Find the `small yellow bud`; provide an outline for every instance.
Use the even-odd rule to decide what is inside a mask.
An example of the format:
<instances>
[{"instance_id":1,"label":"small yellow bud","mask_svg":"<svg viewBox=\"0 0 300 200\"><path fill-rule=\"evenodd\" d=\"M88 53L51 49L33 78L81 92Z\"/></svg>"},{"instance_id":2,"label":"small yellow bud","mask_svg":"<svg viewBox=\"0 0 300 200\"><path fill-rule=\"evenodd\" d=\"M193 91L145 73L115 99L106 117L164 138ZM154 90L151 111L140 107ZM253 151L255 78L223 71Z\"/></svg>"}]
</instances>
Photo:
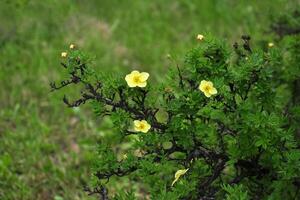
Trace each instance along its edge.
<instances>
[{"instance_id":1,"label":"small yellow bud","mask_svg":"<svg viewBox=\"0 0 300 200\"><path fill-rule=\"evenodd\" d=\"M198 34L197 36L197 40L202 41L204 38L205 37L201 34Z\"/></svg>"},{"instance_id":2,"label":"small yellow bud","mask_svg":"<svg viewBox=\"0 0 300 200\"><path fill-rule=\"evenodd\" d=\"M215 87L214 89L213 83L210 81L202 80L199 86L199 90L203 92L206 97L211 97L213 95L217 94L217 91Z\"/></svg>"},{"instance_id":3,"label":"small yellow bud","mask_svg":"<svg viewBox=\"0 0 300 200\"><path fill-rule=\"evenodd\" d=\"M68 54L66 53L68 52L62 52L61 55L62 58L66 58Z\"/></svg>"},{"instance_id":4,"label":"small yellow bud","mask_svg":"<svg viewBox=\"0 0 300 200\"><path fill-rule=\"evenodd\" d=\"M177 182L180 177L186 173L189 169L181 169L183 170L178 170L175 174L175 178L173 182L172 181L172 186Z\"/></svg>"},{"instance_id":5,"label":"small yellow bud","mask_svg":"<svg viewBox=\"0 0 300 200\"><path fill-rule=\"evenodd\" d=\"M72 43L69 48L72 49L76 48L75 47L74 43L73 45Z\"/></svg>"},{"instance_id":6,"label":"small yellow bud","mask_svg":"<svg viewBox=\"0 0 300 200\"><path fill-rule=\"evenodd\" d=\"M274 43L270 42L268 44L269 49L270 48L274 47Z\"/></svg>"},{"instance_id":7,"label":"small yellow bud","mask_svg":"<svg viewBox=\"0 0 300 200\"><path fill-rule=\"evenodd\" d=\"M122 159L125 160L128 158L127 154L125 154L127 153L123 154Z\"/></svg>"},{"instance_id":8,"label":"small yellow bud","mask_svg":"<svg viewBox=\"0 0 300 200\"><path fill-rule=\"evenodd\" d=\"M134 72L133 70L130 74L126 75L125 79L129 87L146 87L147 83L147 80L149 76L149 73L145 72L141 72L140 74L140 72L135 70Z\"/></svg>"},{"instance_id":9,"label":"small yellow bud","mask_svg":"<svg viewBox=\"0 0 300 200\"><path fill-rule=\"evenodd\" d=\"M142 121L138 120L134 120L134 130L138 132L141 132L146 133L150 130L151 126L146 120L140 120Z\"/></svg>"}]
</instances>

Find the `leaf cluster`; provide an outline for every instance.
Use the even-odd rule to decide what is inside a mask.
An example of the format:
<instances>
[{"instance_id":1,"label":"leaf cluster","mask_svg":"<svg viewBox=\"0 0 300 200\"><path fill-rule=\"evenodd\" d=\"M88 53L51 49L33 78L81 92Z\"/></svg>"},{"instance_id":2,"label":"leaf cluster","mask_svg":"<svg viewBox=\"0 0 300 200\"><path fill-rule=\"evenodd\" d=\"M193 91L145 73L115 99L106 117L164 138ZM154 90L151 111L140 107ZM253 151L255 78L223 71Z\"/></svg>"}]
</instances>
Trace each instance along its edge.
<instances>
[{"instance_id":1,"label":"leaf cluster","mask_svg":"<svg viewBox=\"0 0 300 200\"><path fill-rule=\"evenodd\" d=\"M124 79L125 75L111 75L95 73L90 64L88 57L79 50L70 50L67 60L61 64L67 71L70 77L58 86L54 83L50 84L53 90L76 84L81 86L81 98L71 101L66 96L63 101L71 108L90 102L97 116L101 117L108 116L112 122L117 141L111 142L103 140L99 145L97 157L95 157L94 172L102 189L97 190L102 199L136 199L134 193L140 193L153 199L291 199L299 197L300 177L300 154L298 137L300 112L298 87L294 85L299 79L299 44L298 35L281 41L282 48L274 48L266 50L254 49L250 46L250 36L245 36L231 47L224 41L208 36L186 54L184 64L172 63L173 67L160 85L156 86L149 80L146 88L129 88ZM109 196L105 185L115 176L120 179L126 177L133 183L139 185L138 189L134 188ZM212 81L218 93L210 98L206 97L198 88L202 80ZM148 133L136 132L132 130L132 120L146 120L152 127ZM173 187L171 185L175 172L180 169L190 169Z\"/></svg>"}]
</instances>

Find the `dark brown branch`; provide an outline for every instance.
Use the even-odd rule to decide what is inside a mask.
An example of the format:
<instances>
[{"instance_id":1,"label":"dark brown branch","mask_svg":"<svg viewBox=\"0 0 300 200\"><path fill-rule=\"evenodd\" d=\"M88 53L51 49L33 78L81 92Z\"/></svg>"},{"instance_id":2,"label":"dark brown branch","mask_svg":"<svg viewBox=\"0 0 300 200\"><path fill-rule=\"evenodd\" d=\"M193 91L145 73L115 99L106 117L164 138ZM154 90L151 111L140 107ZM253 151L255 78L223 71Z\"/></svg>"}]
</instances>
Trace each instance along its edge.
<instances>
[{"instance_id":1,"label":"dark brown branch","mask_svg":"<svg viewBox=\"0 0 300 200\"><path fill-rule=\"evenodd\" d=\"M184 87L183 78L179 67L177 63L176 66L178 71L179 81L179 85L181 88L182 90Z\"/></svg>"},{"instance_id":2,"label":"dark brown branch","mask_svg":"<svg viewBox=\"0 0 300 200\"><path fill-rule=\"evenodd\" d=\"M93 189L89 188L88 187L84 188L84 191L88 193L89 196L93 195L97 195L99 196L99 200L109 200L108 196L108 192L107 188L102 185L99 187L97 187Z\"/></svg>"},{"instance_id":3,"label":"dark brown branch","mask_svg":"<svg viewBox=\"0 0 300 200\"><path fill-rule=\"evenodd\" d=\"M251 40L250 36L246 35L243 35L242 37L243 43L244 41L243 47L245 50L251 53L252 53L252 51L250 45L250 40Z\"/></svg>"}]
</instances>

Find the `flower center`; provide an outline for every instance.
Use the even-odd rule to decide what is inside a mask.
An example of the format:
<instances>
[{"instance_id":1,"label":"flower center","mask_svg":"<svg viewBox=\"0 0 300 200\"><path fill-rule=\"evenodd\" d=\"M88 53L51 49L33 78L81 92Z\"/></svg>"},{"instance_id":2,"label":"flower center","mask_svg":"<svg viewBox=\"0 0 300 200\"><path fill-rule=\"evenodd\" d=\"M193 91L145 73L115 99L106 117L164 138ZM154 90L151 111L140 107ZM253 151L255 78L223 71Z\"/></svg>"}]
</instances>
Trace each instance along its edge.
<instances>
[{"instance_id":1,"label":"flower center","mask_svg":"<svg viewBox=\"0 0 300 200\"><path fill-rule=\"evenodd\" d=\"M209 92L210 90L210 86L207 86L204 88L205 92Z\"/></svg>"},{"instance_id":2,"label":"flower center","mask_svg":"<svg viewBox=\"0 0 300 200\"><path fill-rule=\"evenodd\" d=\"M140 79L139 76L135 76L134 75L133 80L135 83L140 83Z\"/></svg>"},{"instance_id":3,"label":"flower center","mask_svg":"<svg viewBox=\"0 0 300 200\"><path fill-rule=\"evenodd\" d=\"M140 127L138 128L143 129L145 128L145 125L144 124L140 124Z\"/></svg>"}]
</instances>

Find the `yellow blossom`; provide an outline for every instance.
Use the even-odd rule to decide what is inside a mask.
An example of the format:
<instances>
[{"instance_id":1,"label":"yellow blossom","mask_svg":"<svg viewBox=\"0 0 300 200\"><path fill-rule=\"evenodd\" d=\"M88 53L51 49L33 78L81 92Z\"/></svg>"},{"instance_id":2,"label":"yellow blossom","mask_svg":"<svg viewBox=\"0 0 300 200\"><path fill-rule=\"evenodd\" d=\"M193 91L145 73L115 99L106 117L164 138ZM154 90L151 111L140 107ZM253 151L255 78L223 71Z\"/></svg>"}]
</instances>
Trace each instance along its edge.
<instances>
[{"instance_id":1,"label":"yellow blossom","mask_svg":"<svg viewBox=\"0 0 300 200\"><path fill-rule=\"evenodd\" d=\"M205 37L201 34L198 34L197 36L197 40L202 41L204 38Z\"/></svg>"},{"instance_id":2,"label":"yellow blossom","mask_svg":"<svg viewBox=\"0 0 300 200\"><path fill-rule=\"evenodd\" d=\"M72 49L76 48L75 47L74 43L73 45L72 43L69 48Z\"/></svg>"},{"instance_id":3,"label":"yellow blossom","mask_svg":"<svg viewBox=\"0 0 300 200\"><path fill-rule=\"evenodd\" d=\"M61 55L61 57L66 58L68 54L66 53L68 52L62 52Z\"/></svg>"},{"instance_id":4,"label":"yellow blossom","mask_svg":"<svg viewBox=\"0 0 300 200\"><path fill-rule=\"evenodd\" d=\"M139 132L143 132L146 133L150 130L151 126L146 120L140 120L142 121L138 120L134 120L134 130Z\"/></svg>"},{"instance_id":5,"label":"yellow blossom","mask_svg":"<svg viewBox=\"0 0 300 200\"><path fill-rule=\"evenodd\" d=\"M215 87L214 89L213 83L210 81L202 80L199 86L200 91L202 91L206 97L211 97L213 95L217 94L217 91Z\"/></svg>"},{"instance_id":6,"label":"yellow blossom","mask_svg":"<svg viewBox=\"0 0 300 200\"><path fill-rule=\"evenodd\" d=\"M149 73L145 72L140 72L135 70L130 73L131 74L126 75L125 79L129 87L146 87L147 83L147 80L149 76Z\"/></svg>"},{"instance_id":7,"label":"yellow blossom","mask_svg":"<svg viewBox=\"0 0 300 200\"><path fill-rule=\"evenodd\" d=\"M180 177L186 173L189 169L181 169L183 170L178 170L175 174L175 178L173 182L172 181L172 186L177 182Z\"/></svg>"},{"instance_id":8,"label":"yellow blossom","mask_svg":"<svg viewBox=\"0 0 300 200\"><path fill-rule=\"evenodd\" d=\"M274 43L270 42L268 44L269 49L270 47L271 49L274 45Z\"/></svg>"}]
</instances>

